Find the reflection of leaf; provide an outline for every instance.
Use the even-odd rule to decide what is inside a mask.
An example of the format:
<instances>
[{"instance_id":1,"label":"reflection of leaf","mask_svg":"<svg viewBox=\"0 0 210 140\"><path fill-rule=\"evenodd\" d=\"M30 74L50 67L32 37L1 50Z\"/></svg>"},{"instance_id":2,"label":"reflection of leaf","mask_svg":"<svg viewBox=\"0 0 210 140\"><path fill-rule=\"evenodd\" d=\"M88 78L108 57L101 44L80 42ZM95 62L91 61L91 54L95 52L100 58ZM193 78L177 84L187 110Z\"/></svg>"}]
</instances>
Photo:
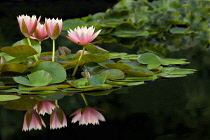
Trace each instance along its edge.
<instances>
[{"instance_id":1,"label":"reflection of leaf","mask_svg":"<svg viewBox=\"0 0 210 140\"><path fill-rule=\"evenodd\" d=\"M16 100L20 98L20 96L14 95L0 95L0 101L5 101Z\"/></svg>"},{"instance_id":2,"label":"reflection of leaf","mask_svg":"<svg viewBox=\"0 0 210 140\"><path fill-rule=\"evenodd\" d=\"M10 101L5 104L4 103L4 107L9 109L24 110L28 110L33 108L38 101L34 99L33 99L26 95L27 96L22 95L20 99L12 101Z\"/></svg>"}]
</instances>

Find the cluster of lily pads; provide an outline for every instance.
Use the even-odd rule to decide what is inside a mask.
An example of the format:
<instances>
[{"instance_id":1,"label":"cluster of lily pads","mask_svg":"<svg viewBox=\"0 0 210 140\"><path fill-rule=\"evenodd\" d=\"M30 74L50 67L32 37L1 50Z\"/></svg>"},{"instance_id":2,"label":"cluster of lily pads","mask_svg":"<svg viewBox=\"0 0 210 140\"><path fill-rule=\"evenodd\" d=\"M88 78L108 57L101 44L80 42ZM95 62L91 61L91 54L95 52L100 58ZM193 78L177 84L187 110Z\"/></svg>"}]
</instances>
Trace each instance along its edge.
<instances>
[{"instance_id":1,"label":"cluster of lily pads","mask_svg":"<svg viewBox=\"0 0 210 140\"><path fill-rule=\"evenodd\" d=\"M86 45L85 47L87 51L83 56L81 62L80 60L78 71L74 77L70 76L78 61L79 54L71 54L70 48L60 47L56 52L57 57L56 62L46 61L45 58L51 57L51 52L43 52L39 55L41 59L35 62L34 61L32 56L36 54L36 51L29 45L27 45L27 39L22 40L17 42L10 47L5 47L1 48L0 56L4 56L7 61L1 64L0 65L1 81L0 91L3 92L8 93L12 92L26 94L45 94L56 93L56 92L69 94L82 92L102 90L106 90L118 87L126 86L141 85L148 81L153 81L159 78L167 78L182 77L195 72L194 69L179 68L182 65L190 64L184 59L162 58L152 53L134 54L120 53L110 52L92 44ZM39 46L40 44L34 40L31 40L32 46Z\"/></svg>"},{"instance_id":2,"label":"cluster of lily pads","mask_svg":"<svg viewBox=\"0 0 210 140\"><path fill-rule=\"evenodd\" d=\"M154 51L156 47L158 50L163 49L166 51L172 49L169 47L165 47L161 44L165 43L169 40L175 42L174 40L178 41L182 38L186 36L192 35L198 39L202 45L208 47L209 45L209 27L210 29L209 21L209 9L210 5L209 1L197 0L162 0L154 1L150 2L146 0L121 0L111 9L109 9L105 12L99 12L85 17L65 20L63 29L66 30L69 28L75 28L78 24L79 26L90 25L94 25L98 29L102 29L100 37L104 39L104 42L116 42L123 46L127 46L131 47L135 45L139 46L142 42L142 40L136 37L152 38L156 40L156 45L152 44L148 48L144 48L148 46L138 47L141 49L152 50ZM168 45L172 45L175 43L167 43ZM160 47L162 48L157 47L157 42ZM174 47L183 47L178 45Z\"/></svg>"}]
</instances>

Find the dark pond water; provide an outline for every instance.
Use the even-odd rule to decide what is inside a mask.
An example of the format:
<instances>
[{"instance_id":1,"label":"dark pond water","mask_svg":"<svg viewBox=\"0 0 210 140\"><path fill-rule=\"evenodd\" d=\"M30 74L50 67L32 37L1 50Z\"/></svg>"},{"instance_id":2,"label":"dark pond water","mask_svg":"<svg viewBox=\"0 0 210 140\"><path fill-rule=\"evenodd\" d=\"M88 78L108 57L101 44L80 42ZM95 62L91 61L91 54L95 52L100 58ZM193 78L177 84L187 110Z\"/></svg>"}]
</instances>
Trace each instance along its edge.
<instances>
[{"instance_id":1,"label":"dark pond water","mask_svg":"<svg viewBox=\"0 0 210 140\"><path fill-rule=\"evenodd\" d=\"M180 40L162 43L164 53L156 52L164 57L179 58L185 58L191 63L184 67L198 70L195 74L180 78L162 79L147 83L139 86L125 87L111 92L107 95L99 96L86 96L91 106L100 108L104 110L103 114L107 122L100 122L100 125L95 125L82 126L77 123L73 124L71 122L72 117L68 117L72 112L79 108L84 107L84 102L79 94L64 97L58 101L59 105L67 116L68 127L55 130L50 130L49 125L49 116L45 116L47 127L42 130L23 132L22 127L25 111L9 109L0 106L0 140L19 140L28 139L32 140L57 139L66 137L69 139L86 139L88 138L126 140L130 139L137 140L209 140L210 138L210 80L210 50L207 48L203 49L203 47L199 40L190 36L186 36ZM2 9L9 9L4 11L5 16L0 18L2 22L9 18L15 19L11 24L16 26L7 26L12 29L9 33L5 31L4 23L0 24L0 29L4 34L0 33L2 46L10 45L16 41L22 39L21 35L18 31L11 35L11 41L9 41L9 36L13 29L17 28L16 22L15 7L17 11L17 15L25 10L31 14L35 8L31 3L36 4L36 0L30 3L23 1L16 1L17 6L6 1L1 6ZM137 53L149 51L148 47L144 47L134 44L134 47L126 47L118 42L119 43L101 43L100 46L112 52L118 52ZM43 15L53 16L53 13L36 9L40 15L43 11ZM55 16L67 15L68 11L59 10ZM151 44L151 39L140 38L143 44ZM112 1L102 1L108 5L102 6L105 9L110 6ZM57 6L50 5L46 8L51 10ZM10 17L8 11L12 4L12 9ZM63 46L69 46L68 42L63 42ZM96 1L92 1L92 6L97 5ZM66 5L66 9L76 7ZM27 9L17 10L21 6ZM84 16L84 14L76 14L79 16ZM45 4L50 2L46 0ZM75 10L80 13L79 9ZM38 8L38 2L36 6Z\"/></svg>"}]
</instances>

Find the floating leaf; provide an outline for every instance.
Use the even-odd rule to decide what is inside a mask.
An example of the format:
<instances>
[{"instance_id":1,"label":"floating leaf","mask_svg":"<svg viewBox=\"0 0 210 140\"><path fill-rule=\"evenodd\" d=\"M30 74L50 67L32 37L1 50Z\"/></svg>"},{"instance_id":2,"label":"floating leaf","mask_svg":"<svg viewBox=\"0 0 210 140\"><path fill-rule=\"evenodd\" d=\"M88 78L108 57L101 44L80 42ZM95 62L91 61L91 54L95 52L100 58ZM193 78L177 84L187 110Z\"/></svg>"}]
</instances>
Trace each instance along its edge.
<instances>
[{"instance_id":1,"label":"floating leaf","mask_svg":"<svg viewBox=\"0 0 210 140\"><path fill-rule=\"evenodd\" d=\"M52 77L52 79L49 84L64 82L62 81L66 80L66 71L62 65L58 63L50 61L45 61L43 62L42 62L35 66L33 70L31 71L33 72L40 71L38 70L43 70L49 73Z\"/></svg>"},{"instance_id":2,"label":"floating leaf","mask_svg":"<svg viewBox=\"0 0 210 140\"><path fill-rule=\"evenodd\" d=\"M178 64L180 65L184 64L188 64L190 63L185 60L187 59L179 59L167 58L163 58L165 59L161 59L161 64L164 65Z\"/></svg>"},{"instance_id":3,"label":"floating leaf","mask_svg":"<svg viewBox=\"0 0 210 140\"><path fill-rule=\"evenodd\" d=\"M132 86L144 84L144 82L143 81L139 82L132 82L134 81L130 82L119 81L115 82L117 81L106 80L106 83L114 85L118 85L127 86Z\"/></svg>"},{"instance_id":4,"label":"floating leaf","mask_svg":"<svg viewBox=\"0 0 210 140\"><path fill-rule=\"evenodd\" d=\"M34 72L26 76L28 76L28 79L24 77L20 76L16 77L13 78L16 83L17 81L17 83L29 86L43 86L49 84L52 80L52 76L50 75L51 74L43 70L39 70L39 71Z\"/></svg>"},{"instance_id":5,"label":"floating leaf","mask_svg":"<svg viewBox=\"0 0 210 140\"><path fill-rule=\"evenodd\" d=\"M129 75L136 76L150 76L155 74L151 71L146 69L131 69L129 70L124 70L125 73Z\"/></svg>"},{"instance_id":6,"label":"floating leaf","mask_svg":"<svg viewBox=\"0 0 210 140\"><path fill-rule=\"evenodd\" d=\"M17 45L19 46L5 47L1 48L1 51L6 53L14 57L22 58L23 57L33 56L33 55L37 54L37 51L32 47L28 45Z\"/></svg>"},{"instance_id":7,"label":"floating leaf","mask_svg":"<svg viewBox=\"0 0 210 140\"><path fill-rule=\"evenodd\" d=\"M16 100L20 98L20 96L14 95L0 95L0 101L7 101Z\"/></svg>"},{"instance_id":8,"label":"floating leaf","mask_svg":"<svg viewBox=\"0 0 210 140\"><path fill-rule=\"evenodd\" d=\"M85 47L88 51L89 53L94 54L100 54L109 55L109 51L106 50L97 46L90 44L88 45L85 46Z\"/></svg>"},{"instance_id":9,"label":"floating leaf","mask_svg":"<svg viewBox=\"0 0 210 140\"><path fill-rule=\"evenodd\" d=\"M104 71L101 73L105 73L107 75L107 79L123 79L125 75L124 74L121 70L117 69L109 69Z\"/></svg>"},{"instance_id":10,"label":"floating leaf","mask_svg":"<svg viewBox=\"0 0 210 140\"><path fill-rule=\"evenodd\" d=\"M112 69L126 70L131 69L132 69L132 67L128 65L120 63L107 63L106 66Z\"/></svg>"},{"instance_id":11,"label":"floating leaf","mask_svg":"<svg viewBox=\"0 0 210 140\"><path fill-rule=\"evenodd\" d=\"M129 37L144 36L148 36L149 34L149 32L147 31L140 31L130 22L126 22L122 23L118 26L115 28L117 29L110 34L120 37Z\"/></svg>"},{"instance_id":12,"label":"floating leaf","mask_svg":"<svg viewBox=\"0 0 210 140\"><path fill-rule=\"evenodd\" d=\"M21 62L14 62L10 63L0 64L0 68L1 72L16 72L21 73L25 72L26 69L27 71L28 67L29 66L22 64L19 63Z\"/></svg>"},{"instance_id":13,"label":"floating leaf","mask_svg":"<svg viewBox=\"0 0 210 140\"><path fill-rule=\"evenodd\" d=\"M89 54L85 54L84 56L83 54L82 61L83 59L86 63L93 62L98 63L109 60L109 58L107 56L103 55Z\"/></svg>"},{"instance_id":14,"label":"floating leaf","mask_svg":"<svg viewBox=\"0 0 210 140\"><path fill-rule=\"evenodd\" d=\"M102 74L98 74L91 76L89 80L91 85L94 86L98 86L103 85L105 81L107 76L106 73L100 73Z\"/></svg>"},{"instance_id":15,"label":"floating leaf","mask_svg":"<svg viewBox=\"0 0 210 140\"><path fill-rule=\"evenodd\" d=\"M139 57L137 59L139 63L143 64L147 64L148 65L148 69L156 68L160 66L161 65L161 61L159 57L156 55L152 53L146 53L139 55Z\"/></svg>"},{"instance_id":16,"label":"floating leaf","mask_svg":"<svg viewBox=\"0 0 210 140\"><path fill-rule=\"evenodd\" d=\"M33 47L39 55L41 52L41 46L39 42L35 40L31 39L30 40L30 41L32 45L31 47ZM23 45L28 45L28 41L25 37L25 39L23 39L13 44L12 46Z\"/></svg>"}]
</instances>

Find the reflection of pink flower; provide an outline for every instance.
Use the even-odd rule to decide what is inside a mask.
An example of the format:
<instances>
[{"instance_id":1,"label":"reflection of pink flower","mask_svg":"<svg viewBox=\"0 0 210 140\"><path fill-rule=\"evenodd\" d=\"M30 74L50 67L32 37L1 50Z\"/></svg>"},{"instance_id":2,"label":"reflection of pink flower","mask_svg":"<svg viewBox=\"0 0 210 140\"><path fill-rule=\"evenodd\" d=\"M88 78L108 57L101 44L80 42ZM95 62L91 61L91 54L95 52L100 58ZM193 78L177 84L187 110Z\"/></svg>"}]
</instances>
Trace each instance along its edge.
<instances>
[{"instance_id":1,"label":"reflection of pink flower","mask_svg":"<svg viewBox=\"0 0 210 140\"><path fill-rule=\"evenodd\" d=\"M95 109L90 107L84 107L86 108L82 108L77 110L72 114L69 116L71 116L75 115L72 120L72 123L74 123L78 121L79 121L79 125L84 125L84 124L86 125L91 124L96 125L94 124L99 124L99 120L101 121L105 121L105 119L103 115Z\"/></svg>"},{"instance_id":2,"label":"reflection of pink flower","mask_svg":"<svg viewBox=\"0 0 210 140\"><path fill-rule=\"evenodd\" d=\"M67 127L67 121L66 117L64 113L60 108L56 107L53 111L50 117L50 129L55 129L65 127Z\"/></svg>"},{"instance_id":3,"label":"reflection of pink flower","mask_svg":"<svg viewBox=\"0 0 210 140\"><path fill-rule=\"evenodd\" d=\"M30 38L33 39L35 39L39 41L42 41L48 38L49 37L46 31L45 25L40 23L39 22L34 32Z\"/></svg>"},{"instance_id":4,"label":"reflection of pink flower","mask_svg":"<svg viewBox=\"0 0 210 140\"><path fill-rule=\"evenodd\" d=\"M48 34L51 39L56 39L60 34L62 30L62 27L63 23L61 18L60 21L57 17L57 19L52 18L54 19L47 19L46 17L45 22L46 30Z\"/></svg>"},{"instance_id":5,"label":"reflection of pink flower","mask_svg":"<svg viewBox=\"0 0 210 140\"><path fill-rule=\"evenodd\" d=\"M36 130L41 130L42 128L42 124L45 128L46 126L44 122L37 112L36 111L32 109L33 110L28 110L25 115L24 117L24 121L22 130L25 131L29 130L29 131L33 129Z\"/></svg>"},{"instance_id":6,"label":"reflection of pink flower","mask_svg":"<svg viewBox=\"0 0 210 140\"><path fill-rule=\"evenodd\" d=\"M35 110L40 114L44 115L46 113L51 114L53 109L55 109L56 106L55 103L50 101L45 100L40 102L39 102L35 105L34 110Z\"/></svg>"},{"instance_id":7,"label":"reflection of pink flower","mask_svg":"<svg viewBox=\"0 0 210 140\"><path fill-rule=\"evenodd\" d=\"M94 26L87 28L86 26L84 27L78 27L73 30L70 29L68 32L67 30L68 34L67 38L73 42L78 44L81 45L85 45L90 44L90 42L94 40L97 37L101 30L100 30L95 33L94 32L95 28L92 27Z\"/></svg>"},{"instance_id":8,"label":"reflection of pink flower","mask_svg":"<svg viewBox=\"0 0 210 140\"><path fill-rule=\"evenodd\" d=\"M23 33L25 37L30 37L33 33L35 30L37 26L38 21L39 22L40 18L40 16L38 20L37 19L35 15L34 15L31 17L27 15L21 15L20 17L20 14L17 18L21 32Z\"/></svg>"}]
</instances>

